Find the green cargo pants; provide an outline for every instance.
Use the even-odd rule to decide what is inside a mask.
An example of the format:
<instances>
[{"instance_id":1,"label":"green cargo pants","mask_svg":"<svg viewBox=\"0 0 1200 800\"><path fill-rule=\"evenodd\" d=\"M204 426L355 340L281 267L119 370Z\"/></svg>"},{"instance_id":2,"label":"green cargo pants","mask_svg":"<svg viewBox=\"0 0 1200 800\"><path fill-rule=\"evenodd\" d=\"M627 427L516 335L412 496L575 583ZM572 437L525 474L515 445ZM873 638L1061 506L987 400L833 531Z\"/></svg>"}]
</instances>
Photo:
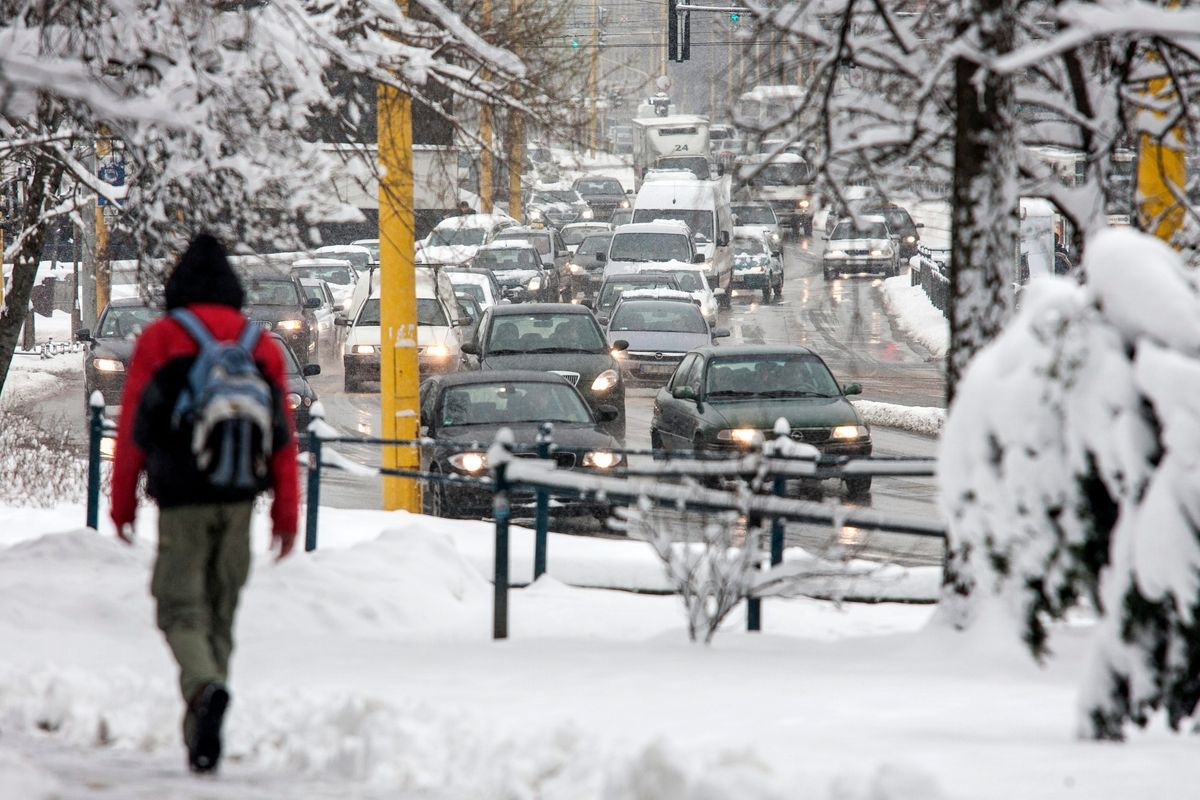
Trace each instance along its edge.
<instances>
[{"instance_id":1,"label":"green cargo pants","mask_svg":"<svg viewBox=\"0 0 1200 800\"><path fill-rule=\"evenodd\" d=\"M204 686L212 682L227 683L230 657L233 649L232 629L240 591L247 579L250 565L249 532L253 502L186 506L162 509L159 515L159 547L150 590L157 603L157 622L179 666L179 683L186 710L183 728L185 743L191 741L194 725L193 700Z\"/></svg>"}]
</instances>

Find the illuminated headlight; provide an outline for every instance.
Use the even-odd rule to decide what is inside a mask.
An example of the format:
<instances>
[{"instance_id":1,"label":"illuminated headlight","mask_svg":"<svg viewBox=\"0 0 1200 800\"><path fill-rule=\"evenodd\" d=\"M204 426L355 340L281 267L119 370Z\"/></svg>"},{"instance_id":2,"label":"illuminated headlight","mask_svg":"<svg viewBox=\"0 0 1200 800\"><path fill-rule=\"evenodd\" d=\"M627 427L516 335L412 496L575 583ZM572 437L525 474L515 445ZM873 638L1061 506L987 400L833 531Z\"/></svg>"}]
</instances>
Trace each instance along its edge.
<instances>
[{"instance_id":1,"label":"illuminated headlight","mask_svg":"<svg viewBox=\"0 0 1200 800\"><path fill-rule=\"evenodd\" d=\"M779 234L774 232L770 232L768 236L770 242L774 245L778 245L781 240Z\"/></svg>"},{"instance_id":2,"label":"illuminated headlight","mask_svg":"<svg viewBox=\"0 0 1200 800\"><path fill-rule=\"evenodd\" d=\"M450 355L450 351L448 347L444 345L431 345L425 349L424 355L433 358L445 358Z\"/></svg>"},{"instance_id":3,"label":"illuminated headlight","mask_svg":"<svg viewBox=\"0 0 1200 800\"><path fill-rule=\"evenodd\" d=\"M283 320L277 323L277 328L284 331L297 331L302 329L304 325L303 320L293 319L286 320Z\"/></svg>"},{"instance_id":4,"label":"illuminated headlight","mask_svg":"<svg viewBox=\"0 0 1200 800\"><path fill-rule=\"evenodd\" d=\"M124 372L124 366L120 360L108 358L94 358L92 364L95 370L102 372Z\"/></svg>"},{"instance_id":5,"label":"illuminated headlight","mask_svg":"<svg viewBox=\"0 0 1200 800\"><path fill-rule=\"evenodd\" d=\"M595 392L605 392L617 385L619 381L619 375L615 370L609 369L599 374L595 379L591 385L591 390Z\"/></svg>"},{"instance_id":6,"label":"illuminated headlight","mask_svg":"<svg viewBox=\"0 0 1200 800\"><path fill-rule=\"evenodd\" d=\"M580 264L570 263L569 265L569 269L571 273L576 275L585 273L586 269Z\"/></svg>"},{"instance_id":7,"label":"illuminated headlight","mask_svg":"<svg viewBox=\"0 0 1200 800\"><path fill-rule=\"evenodd\" d=\"M529 212L529 219L534 220L540 220L543 218L543 214L541 210L537 209L531 209Z\"/></svg>"},{"instance_id":8,"label":"illuminated headlight","mask_svg":"<svg viewBox=\"0 0 1200 800\"><path fill-rule=\"evenodd\" d=\"M762 274L764 271L764 267L758 265L753 266L745 267L742 271L752 274Z\"/></svg>"},{"instance_id":9,"label":"illuminated headlight","mask_svg":"<svg viewBox=\"0 0 1200 800\"><path fill-rule=\"evenodd\" d=\"M528 281L527 288L530 291L539 291L542 286L542 280L540 276L535 276Z\"/></svg>"},{"instance_id":10,"label":"illuminated headlight","mask_svg":"<svg viewBox=\"0 0 1200 800\"><path fill-rule=\"evenodd\" d=\"M796 207L799 209L807 209L810 205L810 201L807 199L801 199L796 202Z\"/></svg>"},{"instance_id":11,"label":"illuminated headlight","mask_svg":"<svg viewBox=\"0 0 1200 800\"><path fill-rule=\"evenodd\" d=\"M848 257L848 255L845 251L837 250L832 250L825 253L825 258L832 259L843 259Z\"/></svg>"},{"instance_id":12,"label":"illuminated headlight","mask_svg":"<svg viewBox=\"0 0 1200 800\"><path fill-rule=\"evenodd\" d=\"M873 257L883 257L892 255L890 248L885 249L872 249L869 254Z\"/></svg>"},{"instance_id":13,"label":"illuminated headlight","mask_svg":"<svg viewBox=\"0 0 1200 800\"><path fill-rule=\"evenodd\" d=\"M867 427L858 425L842 425L834 427L831 434L832 439L845 440L862 439L869 437L869 430Z\"/></svg>"},{"instance_id":14,"label":"illuminated headlight","mask_svg":"<svg viewBox=\"0 0 1200 800\"><path fill-rule=\"evenodd\" d=\"M627 200L622 200L619 205L619 208L626 209L630 207L630 202Z\"/></svg>"},{"instance_id":15,"label":"illuminated headlight","mask_svg":"<svg viewBox=\"0 0 1200 800\"><path fill-rule=\"evenodd\" d=\"M461 471L473 474L482 471L487 465L487 459L486 454L479 452L464 452L450 456L449 461L452 466Z\"/></svg>"},{"instance_id":16,"label":"illuminated headlight","mask_svg":"<svg viewBox=\"0 0 1200 800\"><path fill-rule=\"evenodd\" d=\"M376 351L376 347L372 345L355 345L352 350L353 354L360 355L373 355Z\"/></svg>"},{"instance_id":17,"label":"illuminated headlight","mask_svg":"<svg viewBox=\"0 0 1200 800\"><path fill-rule=\"evenodd\" d=\"M291 392L286 395L285 398L286 403L289 409L296 410L302 403L302 397L297 393Z\"/></svg>"},{"instance_id":18,"label":"illuminated headlight","mask_svg":"<svg viewBox=\"0 0 1200 800\"><path fill-rule=\"evenodd\" d=\"M904 238L905 243L910 244L915 244L917 238L913 235L909 235Z\"/></svg>"},{"instance_id":19,"label":"illuminated headlight","mask_svg":"<svg viewBox=\"0 0 1200 800\"><path fill-rule=\"evenodd\" d=\"M585 209L581 213L581 219L590 220L594 218L594 212L590 207Z\"/></svg>"},{"instance_id":20,"label":"illuminated headlight","mask_svg":"<svg viewBox=\"0 0 1200 800\"><path fill-rule=\"evenodd\" d=\"M610 451L592 451L585 454L582 461L582 466L606 470L620 463L622 456Z\"/></svg>"},{"instance_id":21,"label":"illuminated headlight","mask_svg":"<svg viewBox=\"0 0 1200 800\"><path fill-rule=\"evenodd\" d=\"M610 355L615 359L619 360L623 360L626 356L626 352L624 350L610 349Z\"/></svg>"},{"instance_id":22,"label":"illuminated headlight","mask_svg":"<svg viewBox=\"0 0 1200 800\"><path fill-rule=\"evenodd\" d=\"M746 428L739 428L737 429L725 429L718 432L717 439L721 441L732 441L739 445L748 445L754 442L756 437L760 435L756 429Z\"/></svg>"}]
</instances>

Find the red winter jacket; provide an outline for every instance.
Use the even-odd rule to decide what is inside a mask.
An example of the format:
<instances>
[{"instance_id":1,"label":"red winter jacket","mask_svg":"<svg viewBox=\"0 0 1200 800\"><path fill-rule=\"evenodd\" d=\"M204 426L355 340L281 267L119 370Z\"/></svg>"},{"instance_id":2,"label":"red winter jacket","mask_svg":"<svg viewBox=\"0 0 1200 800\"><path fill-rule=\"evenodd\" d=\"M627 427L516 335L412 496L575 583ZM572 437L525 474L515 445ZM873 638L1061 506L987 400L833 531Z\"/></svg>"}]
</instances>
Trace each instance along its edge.
<instances>
[{"instance_id":1,"label":"red winter jacket","mask_svg":"<svg viewBox=\"0 0 1200 800\"><path fill-rule=\"evenodd\" d=\"M172 429L170 415L200 347L180 324L167 315L148 326L139 336L127 372L122 399L112 478L111 518L118 527L134 521L137 504L137 481L143 468L147 473L149 494L163 507L242 501L254 497L254 491L218 489L206 483L196 467L186 435ZM287 537L297 532L298 506L297 450L293 417L284 400L288 389L283 355L273 337L262 335L253 356L271 386L275 405L276 433L270 467L270 486L274 493L271 515L274 533ZM235 341L248 321L232 306L213 303L196 303L187 306L219 341Z\"/></svg>"}]
</instances>

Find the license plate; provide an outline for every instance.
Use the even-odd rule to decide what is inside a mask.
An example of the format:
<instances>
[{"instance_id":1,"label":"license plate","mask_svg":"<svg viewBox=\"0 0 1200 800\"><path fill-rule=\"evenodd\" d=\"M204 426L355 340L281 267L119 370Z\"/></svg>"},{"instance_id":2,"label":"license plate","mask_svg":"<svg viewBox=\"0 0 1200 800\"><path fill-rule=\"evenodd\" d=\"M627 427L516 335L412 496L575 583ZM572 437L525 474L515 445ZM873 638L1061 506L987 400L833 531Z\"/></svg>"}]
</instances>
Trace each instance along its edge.
<instances>
[{"instance_id":1,"label":"license plate","mask_svg":"<svg viewBox=\"0 0 1200 800\"><path fill-rule=\"evenodd\" d=\"M675 364L654 364L641 366L641 374L652 375L668 375L673 373L675 369Z\"/></svg>"}]
</instances>

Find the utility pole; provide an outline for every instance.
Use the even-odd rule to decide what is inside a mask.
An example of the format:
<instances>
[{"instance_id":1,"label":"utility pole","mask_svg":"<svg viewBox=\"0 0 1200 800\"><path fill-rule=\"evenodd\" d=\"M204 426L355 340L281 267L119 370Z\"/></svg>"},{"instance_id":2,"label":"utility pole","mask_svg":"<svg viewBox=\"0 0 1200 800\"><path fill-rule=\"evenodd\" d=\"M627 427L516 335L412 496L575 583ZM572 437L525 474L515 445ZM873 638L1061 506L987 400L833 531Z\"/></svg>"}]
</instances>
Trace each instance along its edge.
<instances>
[{"instance_id":1,"label":"utility pole","mask_svg":"<svg viewBox=\"0 0 1200 800\"><path fill-rule=\"evenodd\" d=\"M480 111L480 135L482 144L480 153L479 174L480 211L484 213L493 213L494 179L494 162L492 150L494 143L492 108L489 101L482 105ZM492 20L491 0L481 0L481 13L482 23L485 31L490 31ZM490 73L486 69L483 74L484 81L490 79Z\"/></svg>"},{"instance_id":2,"label":"utility pole","mask_svg":"<svg viewBox=\"0 0 1200 800\"><path fill-rule=\"evenodd\" d=\"M108 258L109 235L104 215L104 204L98 196L95 211L95 292L94 299L97 319L109 303L111 292L111 264ZM101 165L112 155L113 149L110 131L106 126L100 125L98 131L96 145L97 167Z\"/></svg>"},{"instance_id":3,"label":"utility pole","mask_svg":"<svg viewBox=\"0 0 1200 800\"><path fill-rule=\"evenodd\" d=\"M1140 132L1135 201L1138 227L1178 249L1175 237L1184 224L1186 210L1181 199L1186 197L1186 135L1182 125L1177 125L1161 133ZM1147 66L1157 74L1148 80L1146 90L1141 94L1145 101L1143 109L1149 111L1153 118L1162 119L1167 113L1156 109L1169 107L1178 104L1178 96L1173 78L1165 72L1162 60L1154 50L1146 55Z\"/></svg>"},{"instance_id":4,"label":"utility pole","mask_svg":"<svg viewBox=\"0 0 1200 800\"><path fill-rule=\"evenodd\" d=\"M377 88L377 142L380 172L379 189L381 332L381 438L416 440L418 432L418 403L417 314L415 288L412 147L412 100L409 94L382 82ZM421 511L421 487L417 480L384 476L383 481L383 505L386 510ZM419 457L417 447L392 445L383 447L383 464L385 468L419 469ZM407 10L407 2L400 2L401 7Z\"/></svg>"},{"instance_id":5,"label":"utility pole","mask_svg":"<svg viewBox=\"0 0 1200 800\"><path fill-rule=\"evenodd\" d=\"M506 134L508 149L509 209L508 214L516 220L522 220L522 188L521 184L523 141L523 121L519 111L511 106L507 114L507 129ZM522 0L511 0L512 26L516 29L520 24L519 19ZM519 59L522 55L522 49L518 41L519 36L514 36L514 53Z\"/></svg>"}]
</instances>

